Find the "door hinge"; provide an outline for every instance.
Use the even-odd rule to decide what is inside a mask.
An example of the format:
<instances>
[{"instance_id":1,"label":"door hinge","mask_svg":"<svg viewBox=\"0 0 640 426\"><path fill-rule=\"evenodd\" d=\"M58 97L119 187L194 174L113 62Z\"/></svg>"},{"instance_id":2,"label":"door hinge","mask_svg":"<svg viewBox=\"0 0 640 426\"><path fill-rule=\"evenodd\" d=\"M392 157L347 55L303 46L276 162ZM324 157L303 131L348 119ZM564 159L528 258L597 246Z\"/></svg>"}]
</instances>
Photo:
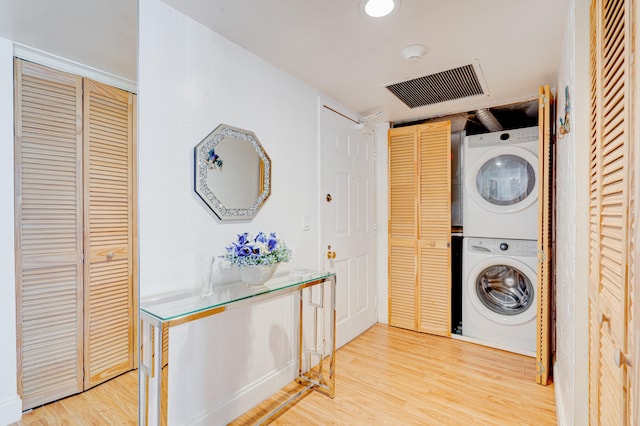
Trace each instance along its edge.
<instances>
[{"instance_id":1,"label":"door hinge","mask_svg":"<svg viewBox=\"0 0 640 426\"><path fill-rule=\"evenodd\" d=\"M549 97L546 95L540 95L539 98L539 103L540 101L539 107L542 108L549 104Z\"/></svg>"},{"instance_id":2,"label":"door hinge","mask_svg":"<svg viewBox=\"0 0 640 426\"><path fill-rule=\"evenodd\" d=\"M543 263L547 261L547 255L546 251L542 250L538 250L538 263Z\"/></svg>"}]
</instances>

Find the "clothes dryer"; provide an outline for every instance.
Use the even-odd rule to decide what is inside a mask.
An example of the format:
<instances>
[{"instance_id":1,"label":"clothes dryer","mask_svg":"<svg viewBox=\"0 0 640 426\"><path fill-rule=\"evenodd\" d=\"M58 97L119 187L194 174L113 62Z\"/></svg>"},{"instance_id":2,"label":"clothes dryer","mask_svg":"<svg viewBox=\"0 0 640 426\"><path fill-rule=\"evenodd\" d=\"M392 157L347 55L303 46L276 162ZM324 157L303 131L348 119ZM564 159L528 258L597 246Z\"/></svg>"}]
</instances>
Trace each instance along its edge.
<instances>
[{"instance_id":1,"label":"clothes dryer","mask_svg":"<svg viewBox=\"0 0 640 426\"><path fill-rule=\"evenodd\" d=\"M463 232L465 237L486 237L537 240L538 204L538 126L520 129L467 136L464 140L464 184L463 207Z\"/></svg>"},{"instance_id":2,"label":"clothes dryer","mask_svg":"<svg viewBox=\"0 0 640 426\"><path fill-rule=\"evenodd\" d=\"M530 240L495 239L485 238L465 238L463 240L463 285L462 318L462 336L476 343L535 357L536 349L537 285L537 242Z\"/></svg>"}]
</instances>

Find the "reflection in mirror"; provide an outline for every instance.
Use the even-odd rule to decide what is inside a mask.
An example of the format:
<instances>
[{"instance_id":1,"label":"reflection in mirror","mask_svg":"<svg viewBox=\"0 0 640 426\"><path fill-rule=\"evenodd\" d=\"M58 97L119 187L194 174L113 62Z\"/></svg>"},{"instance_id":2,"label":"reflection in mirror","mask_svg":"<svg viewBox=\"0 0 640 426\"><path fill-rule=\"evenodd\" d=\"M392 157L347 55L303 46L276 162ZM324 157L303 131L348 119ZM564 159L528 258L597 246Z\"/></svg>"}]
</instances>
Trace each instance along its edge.
<instances>
[{"instance_id":1,"label":"reflection in mirror","mask_svg":"<svg viewBox=\"0 0 640 426\"><path fill-rule=\"evenodd\" d=\"M252 219L270 194L270 179L271 165L270 160L254 133L249 131L221 124L195 147L195 191L221 220L239 220Z\"/></svg>"}]
</instances>

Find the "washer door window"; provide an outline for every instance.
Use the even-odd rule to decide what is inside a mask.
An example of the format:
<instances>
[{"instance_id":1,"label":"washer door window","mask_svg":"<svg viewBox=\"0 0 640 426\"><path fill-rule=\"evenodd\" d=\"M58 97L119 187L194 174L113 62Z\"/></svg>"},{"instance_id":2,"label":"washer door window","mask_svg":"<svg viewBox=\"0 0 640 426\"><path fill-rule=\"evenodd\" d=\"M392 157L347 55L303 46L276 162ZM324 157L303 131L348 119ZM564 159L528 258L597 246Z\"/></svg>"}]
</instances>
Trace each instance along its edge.
<instances>
[{"instance_id":1,"label":"washer door window","mask_svg":"<svg viewBox=\"0 0 640 426\"><path fill-rule=\"evenodd\" d=\"M486 153L476 161L468 172L466 183L468 191L476 202L487 210L499 213L510 213L522 210L537 200L537 159L533 153L522 148L508 146L498 148Z\"/></svg>"},{"instance_id":2,"label":"washer door window","mask_svg":"<svg viewBox=\"0 0 640 426\"><path fill-rule=\"evenodd\" d=\"M481 303L491 311L500 315L518 315L526 311L532 304L534 297L534 286L527 276L515 267L506 265L493 265L480 272L477 278L475 287L477 296Z\"/></svg>"},{"instance_id":3,"label":"washer door window","mask_svg":"<svg viewBox=\"0 0 640 426\"><path fill-rule=\"evenodd\" d=\"M479 313L488 319L502 325L519 325L535 319L537 314L537 304L536 289L537 283L536 272L528 265L519 259L505 256L493 256L489 255L475 263L465 276L465 293L473 308ZM469 254L469 258L473 255Z\"/></svg>"}]
</instances>

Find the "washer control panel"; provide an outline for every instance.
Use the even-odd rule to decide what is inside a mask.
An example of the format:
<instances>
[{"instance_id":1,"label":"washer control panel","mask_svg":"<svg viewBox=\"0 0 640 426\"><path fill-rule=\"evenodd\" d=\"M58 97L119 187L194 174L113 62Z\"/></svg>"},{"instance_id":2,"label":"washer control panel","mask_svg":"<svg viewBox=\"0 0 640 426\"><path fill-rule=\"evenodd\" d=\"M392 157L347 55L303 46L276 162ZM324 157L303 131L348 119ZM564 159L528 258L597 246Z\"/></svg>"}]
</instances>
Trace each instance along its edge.
<instances>
[{"instance_id":1,"label":"washer control panel","mask_svg":"<svg viewBox=\"0 0 640 426\"><path fill-rule=\"evenodd\" d=\"M480 253L498 255L503 255L523 257L537 257L537 241L533 240L520 240L504 239L482 238L468 238L468 250L473 252Z\"/></svg>"}]
</instances>

